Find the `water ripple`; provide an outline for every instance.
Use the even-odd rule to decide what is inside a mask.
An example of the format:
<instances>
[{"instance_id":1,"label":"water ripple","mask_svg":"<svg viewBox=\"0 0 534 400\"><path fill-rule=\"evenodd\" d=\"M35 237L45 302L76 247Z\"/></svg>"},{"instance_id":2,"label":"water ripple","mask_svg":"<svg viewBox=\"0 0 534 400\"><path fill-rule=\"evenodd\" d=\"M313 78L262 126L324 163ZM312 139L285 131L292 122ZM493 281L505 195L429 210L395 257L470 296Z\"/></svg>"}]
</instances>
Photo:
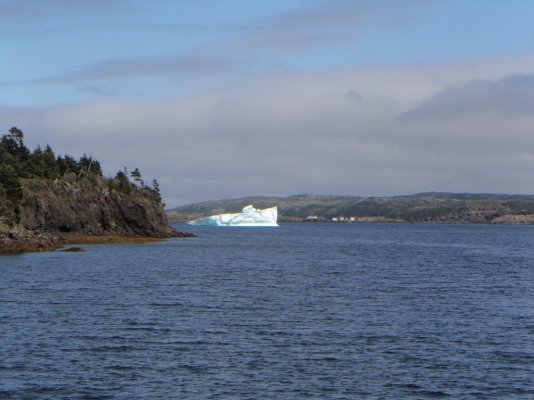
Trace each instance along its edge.
<instances>
[{"instance_id":1,"label":"water ripple","mask_svg":"<svg viewBox=\"0 0 534 400\"><path fill-rule=\"evenodd\" d=\"M534 398L534 245L534 227L387 225L285 225L277 229L197 229L198 238L135 246L127 245L86 246L89 251L81 256L57 252L0 258L0 326L0 399L308 399L441 399Z\"/></svg>"}]
</instances>

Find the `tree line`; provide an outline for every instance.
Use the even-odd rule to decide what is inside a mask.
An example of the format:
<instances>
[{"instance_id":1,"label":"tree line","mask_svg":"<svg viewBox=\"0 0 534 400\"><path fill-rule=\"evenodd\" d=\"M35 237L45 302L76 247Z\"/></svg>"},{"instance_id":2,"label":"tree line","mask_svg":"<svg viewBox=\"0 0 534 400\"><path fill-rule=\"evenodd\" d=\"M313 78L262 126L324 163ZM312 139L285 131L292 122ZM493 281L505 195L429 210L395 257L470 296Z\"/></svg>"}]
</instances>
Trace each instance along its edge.
<instances>
[{"instance_id":1,"label":"tree line","mask_svg":"<svg viewBox=\"0 0 534 400\"><path fill-rule=\"evenodd\" d=\"M9 131L0 138L0 219L9 225L14 225L20 221L20 214L19 205L23 197L21 179L55 180L63 177L68 174L72 175L79 181L89 181L96 184L97 180L103 177L100 162L85 154L78 159L68 155L56 155L52 148L48 145L43 149L39 146L32 151L25 146L23 132L16 127L12 127ZM110 188L128 194L137 186L152 193L158 201L162 201L158 182L154 179L151 186L145 185L139 169L135 168L130 174L131 180L125 167L124 170L118 171L114 178L108 178L107 183Z\"/></svg>"}]
</instances>

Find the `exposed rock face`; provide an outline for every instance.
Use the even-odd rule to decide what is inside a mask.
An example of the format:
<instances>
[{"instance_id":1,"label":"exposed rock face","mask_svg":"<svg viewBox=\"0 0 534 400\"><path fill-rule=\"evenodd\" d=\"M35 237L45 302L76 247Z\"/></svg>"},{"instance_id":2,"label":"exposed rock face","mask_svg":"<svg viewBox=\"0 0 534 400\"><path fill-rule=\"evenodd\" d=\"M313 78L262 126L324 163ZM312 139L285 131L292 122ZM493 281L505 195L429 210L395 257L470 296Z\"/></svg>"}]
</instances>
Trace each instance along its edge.
<instances>
[{"instance_id":1,"label":"exposed rock face","mask_svg":"<svg viewBox=\"0 0 534 400\"><path fill-rule=\"evenodd\" d=\"M148 190L136 187L132 187L128 192L121 192L109 186L108 181L104 178L100 178L95 182L77 182L73 179L65 178L49 183L45 181L32 181L23 185L23 199L21 209L21 225L27 230L51 233L73 232L88 235L114 235L129 236L168 237L175 236L174 230L170 227L162 204L156 196Z\"/></svg>"},{"instance_id":2,"label":"exposed rock face","mask_svg":"<svg viewBox=\"0 0 534 400\"><path fill-rule=\"evenodd\" d=\"M496 218L491 221L492 224L534 224L534 214L527 214L525 215L504 215Z\"/></svg>"},{"instance_id":3,"label":"exposed rock face","mask_svg":"<svg viewBox=\"0 0 534 400\"><path fill-rule=\"evenodd\" d=\"M33 252L54 250L62 246L62 241L58 238L49 234L42 234L25 230L19 230L13 230L4 232L0 232L0 253L13 253L13 254L25 252Z\"/></svg>"}]
</instances>

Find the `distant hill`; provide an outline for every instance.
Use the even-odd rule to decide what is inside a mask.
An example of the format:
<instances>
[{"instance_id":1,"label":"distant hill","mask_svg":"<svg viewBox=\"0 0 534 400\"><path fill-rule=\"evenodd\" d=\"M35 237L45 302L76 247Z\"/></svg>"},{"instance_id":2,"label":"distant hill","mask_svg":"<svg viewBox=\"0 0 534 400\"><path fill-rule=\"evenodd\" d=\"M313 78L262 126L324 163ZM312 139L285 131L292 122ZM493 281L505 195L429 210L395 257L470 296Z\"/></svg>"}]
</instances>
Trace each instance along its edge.
<instances>
[{"instance_id":1,"label":"distant hill","mask_svg":"<svg viewBox=\"0 0 534 400\"><path fill-rule=\"evenodd\" d=\"M534 223L534 195L489 194L481 193L450 193L428 192L404 196L380 197L366 197L304 194L285 197L263 196L255 196L233 199L210 201L180 206L166 211L170 220L182 222L203 216L228 212L239 212L247 203L259 208L279 206L279 222L298 222L309 216L317 216L319 221L329 221L336 217L354 218L358 222L399 222L434 223Z\"/></svg>"}]
</instances>

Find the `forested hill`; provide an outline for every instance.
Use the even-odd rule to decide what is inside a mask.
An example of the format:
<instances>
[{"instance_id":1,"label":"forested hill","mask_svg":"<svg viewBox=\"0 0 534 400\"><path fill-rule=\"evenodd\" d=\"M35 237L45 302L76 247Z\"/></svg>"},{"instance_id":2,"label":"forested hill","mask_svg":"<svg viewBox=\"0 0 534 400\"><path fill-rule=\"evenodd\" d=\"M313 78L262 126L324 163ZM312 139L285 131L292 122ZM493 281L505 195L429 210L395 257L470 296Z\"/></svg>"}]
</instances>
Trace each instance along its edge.
<instances>
[{"instance_id":1,"label":"forested hill","mask_svg":"<svg viewBox=\"0 0 534 400\"><path fill-rule=\"evenodd\" d=\"M333 218L343 217L347 218L354 217L355 221L364 222L410 222L433 223L534 223L534 195L528 195L450 193L429 192L405 196L379 197L361 197L322 195L298 195L286 197L277 197L261 196L204 202L180 206L167 211L170 220L183 221L202 216L226 212L239 212L244 205L251 204L258 208L279 206L279 221L300 221L309 216L316 216L319 221L329 221Z\"/></svg>"},{"instance_id":2,"label":"forested hill","mask_svg":"<svg viewBox=\"0 0 534 400\"><path fill-rule=\"evenodd\" d=\"M92 236L108 235L130 237L168 237L176 234L169 225L161 200L159 186L155 179L150 186L144 183L140 171L136 168L129 175L126 170L118 171L114 177L103 177L100 162L85 154L78 159L68 155L56 155L50 146L38 147L32 151L24 145L24 133L17 128L11 128L9 132L0 138L0 251L24 251L44 249L55 246L52 240L41 240L44 236L52 238L65 237L69 234Z\"/></svg>"}]
</instances>

